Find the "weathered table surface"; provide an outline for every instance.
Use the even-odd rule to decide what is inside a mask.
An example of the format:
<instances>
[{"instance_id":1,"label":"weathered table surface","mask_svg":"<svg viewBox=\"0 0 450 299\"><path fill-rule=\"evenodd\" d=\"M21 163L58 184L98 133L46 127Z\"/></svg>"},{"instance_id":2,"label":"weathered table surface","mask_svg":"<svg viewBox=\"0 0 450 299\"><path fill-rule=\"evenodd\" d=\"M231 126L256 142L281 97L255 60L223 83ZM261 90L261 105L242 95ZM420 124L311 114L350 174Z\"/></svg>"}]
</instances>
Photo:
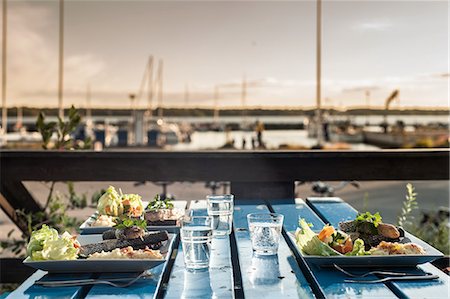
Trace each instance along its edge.
<instances>
[{"instance_id":1,"label":"weathered table surface","mask_svg":"<svg viewBox=\"0 0 450 299\"><path fill-rule=\"evenodd\" d=\"M37 279L67 279L71 277L98 277L100 274L67 275L57 274L47 274L43 271L37 271L7 298L197 298L289 298L449 298L450 281L448 276L429 263L418 266L413 271L434 273L440 278L432 281L408 281L373 284L344 283L345 275L335 270L308 264L297 254L286 232L296 230L299 216L305 218L316 227L320 227L326 223L336 226L341 221L354 218L357 211L339 198L310 198L305 201L298 199L292 204L277 204L276 200L260 204L254 201L242 201L234 207L234 231L229 238L213 239L210 271L200 273L185 272L181 245L177 239L169 262L149 270L153 275L153 279L142 279L128 288L116 288L108 286L48 288L33 285ZM277 256L263 257L253 256L250 241L246 217L247 213L274 211L285 215L283 236ZM193 201L189 208L196 214L206 214L205 201ZM100 277L119 277L124 274L101 274Z\"/></svg>"}]
</instances>

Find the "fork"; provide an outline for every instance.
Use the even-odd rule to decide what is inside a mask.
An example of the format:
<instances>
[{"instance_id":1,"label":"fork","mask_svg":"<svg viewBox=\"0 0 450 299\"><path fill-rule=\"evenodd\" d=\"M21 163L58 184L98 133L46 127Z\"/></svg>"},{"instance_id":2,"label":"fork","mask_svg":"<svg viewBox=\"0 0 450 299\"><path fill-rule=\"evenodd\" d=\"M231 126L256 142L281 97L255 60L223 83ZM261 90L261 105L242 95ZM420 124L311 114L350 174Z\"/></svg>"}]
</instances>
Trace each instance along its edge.
<instances>
[{"instance_id":1,"label":"fork","mask_svg":"<svg viewBox=\"0 0 450 299\"><path fill-rule=\"evenodd\" d=\"M153 276L145 271L141 273L136 277L132 278L123 278L101 279L89 279L62 281L36 281L35 284L45 287L61 287L82 286L86 285L105 284L110 285L114 287L124 288L131 285L141 278L147 278ZM128 279L129 281L125 283L117 283L113 281L123 281Z\"/></svg>"},{"instance_id":2,"label":"fork","mask_svg":"<svg viewBox=\"0 0 450 299\"><path fill-rule=\"evenodd\" d=\"M397 277L414 276L424 276L424 274L415 274L400 272L379 271L378 270L372 271L367 272L359 275L358 274L354 274L345 270L339 266L335 264L333 264L334 267L341 272L347 275L348 276L355 278L363 278L370 275L388 275ZM430 275L430 273L426 273L425 275Z\"/></svg>"},{"instance_id":3,"label":"fork","mask_svg":"<svg viewBox=\"0 0 450 299\"><path fill-rule=\"evenodd\" d=\"M392 277L386 277L381 279L371 280L354 280L348 279L344 280L344 282L357 283L366 283L370 284L375 283L380 283L384 282L391 281L410 280L408 281L415 280L431 280L439 278L439 277L440 276L427 274L428 275L422 275L420 276L416 275L410 276Z\"/></svg>"}]
</instances>

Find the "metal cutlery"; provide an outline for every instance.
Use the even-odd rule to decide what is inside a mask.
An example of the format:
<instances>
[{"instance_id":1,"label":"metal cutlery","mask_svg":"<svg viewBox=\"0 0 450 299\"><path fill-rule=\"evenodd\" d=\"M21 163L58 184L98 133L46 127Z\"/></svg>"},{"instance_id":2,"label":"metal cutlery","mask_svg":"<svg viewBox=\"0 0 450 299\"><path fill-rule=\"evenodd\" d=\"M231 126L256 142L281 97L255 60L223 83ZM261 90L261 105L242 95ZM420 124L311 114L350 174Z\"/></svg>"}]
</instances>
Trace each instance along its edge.
<instances>
[{"instance_id":1,"label":"metal cutlery","mask_svg":"<svg viewBox=\"0 0 450 299\"><path fill-rule=\"evenodd\" d=\"M54 281L41 281L39 280L34 283L44 287L64 287L79 286L101 284L105 284L121 288L127 287L131 285L140 279L145 278L152 277L152 274L145 271L135 277L123 278L99 279L84 279L76 280ZM128 281L124 283L119 283L123 281Z\"/></svg>"},{"instance_id":2,"label":"metal cutlery","mask_svg":"<svg viewBox=\"0 0 450 299\"><path fill-rule=\"evenodd\" d=\"M419 275L414 275L412 276L400 276L392 277L394 276L373 280L363 280L365 279L358 280L346 279L345 282L358 283L366 283L370 284L375 283L380 283L390 281L397 281L406 280L410 281L415 280L431 280L439 278L439 276L435 275L423 275L417 276Z\"/></svg>"},{"instance_id":3,"label":"metal cutlery","mask_svg":"<svg viewBox=\"0 0 450 299\"><path fill-rule=\"evenodd\" d=\"M371 271L361 274L354 274L345 270L339 266L335 264L333 264L334 267L341 272L347 275L348 276L355 278L363 278L370 275L386 275L399 277L410 276L425 276L423 275L425 274L415 274L402 272L382 271L377 270ZM430 274L428 272L424 275L428 275Z\"/></svg>"}]
</instances>

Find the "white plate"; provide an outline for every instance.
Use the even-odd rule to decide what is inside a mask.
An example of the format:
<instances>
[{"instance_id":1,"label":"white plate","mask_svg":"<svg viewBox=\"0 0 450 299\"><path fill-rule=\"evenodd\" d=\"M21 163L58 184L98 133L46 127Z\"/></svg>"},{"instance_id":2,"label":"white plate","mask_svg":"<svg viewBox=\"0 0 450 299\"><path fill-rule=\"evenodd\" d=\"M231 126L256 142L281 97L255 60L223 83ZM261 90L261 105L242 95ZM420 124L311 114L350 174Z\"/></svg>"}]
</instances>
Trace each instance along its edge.
<instances>
[{"instance_id":1,"label":"white plate","mask_svg":"<svg viewBox=\"0 0 450 299\"><path fill-rule=\"evenodd\" d=\"M322 267L329 267L335 264L340 266L353 267L376 267L380 266L385 267L395 267L414 266L435 260L439 258L443 257L443 253L416 237L406 232L405 233L405 237L410 239L411 243L419 245L424 249L426 253L422 255L395 255L351 256L316 256L303 254L297 247L295 241L295 236L293 232L289 232L288 234L294 244L295 248L304 259L309 263L315 264Z\"/></svg>"},{"instance_id":2,"label":"white plate","mask_svg":"<svg viewBox=\"0 0 450 299\"><path fill-rule=\"evenodd\" d=\"M30 267L54 273L92 273L99 272L103 273L118 272L142 272L162 264L166 262L170 258L170 254L172 250L172 246L176 235L172 234L169 234L169 238L160 249L165 258L161 259L129 259L91 260L87 259L69 260L34 261L32 261L28 258L24 260L24 264ZM94 243L102 241L102 235L88 235L86 236L80 236L77 238L82 245Z\"/></svg>"},{"instance_id":3,"label":"white plate","mask_svg":"<svg viewBox=\"0 0 450 299\"><path fill-rule=\"evenodd\" d=\"M106 231L112 228L109 226L91 226L94 221L98 215L98 212L96 212L80 225L79 230L80 228L80 234L84 235L91 234L101 234ZM150 230L166 230L172 233L177 233L179 230L179 226L148 226L147 229ZM173 201L174 207L180 209L185 210L187 205L187 201L179 200ZM145 208L148 204L148 202L143 202Z\"/></svg>"}]
</instances>

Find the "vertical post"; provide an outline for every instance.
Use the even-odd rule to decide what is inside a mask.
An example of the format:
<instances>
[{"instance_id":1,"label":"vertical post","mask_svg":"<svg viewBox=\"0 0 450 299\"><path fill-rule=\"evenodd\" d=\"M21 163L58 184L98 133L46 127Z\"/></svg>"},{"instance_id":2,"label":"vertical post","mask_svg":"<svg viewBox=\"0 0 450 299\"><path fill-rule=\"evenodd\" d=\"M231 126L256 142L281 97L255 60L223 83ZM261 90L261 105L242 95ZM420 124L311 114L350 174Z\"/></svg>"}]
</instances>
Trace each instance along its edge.
<instances>
[{"instance_id":1,"label":"vertical post","mask_svg":"<svg viewBox=\"0 0 450 299\"><path fill-rule=\"evenodd\" d=\"M316 106L317 104L316 113L317 125L316 129L318 146L321 146L323 142L322 129L322 124L321 101L321 29L321 8L322 4L321 0L317 0L317 4L316 29L316 84Z\"/></svg>"},{"instance_id":2,"label":"vertical post","mask_svg":"<svg viewBox=\"0 0 450 299\"><path fill-rule=\"evenodd\" d=\"M158 91L158 108L159 106L158 113L158 118L161 119L163 118L163 60L161 59L159 60L158 77L159 88Z\"/></svg>"},{"instance_id":3,"label":"vertical post","mask_svg":"<svg viewBox=\"0 0 450 299\"><path fill-rule=\"evenodd\" d=\"M366 90L365 92L366 100L366 110L367 108L370 112L370 90ZM369 122L369 115L366 115L366 126Z\"/></svg>"},{"instance_id":4,"label":"vertical post","mask_svg":"<svg viewBox=\"0 0 450 299\"><path fill-rule=\"evenodd\" d=\"M152 106L154 90L153 81L153 63L154 59L152 55L151 55L148 62L147 69L148 80L147 84L148 92L148 111L149 120L151 120L153 116Z\"/></svg>"},{"instance_id":5,"label":"vertical post","mask_svg":"<svg viewBox=\"0 0 450 299\"><path fill-rule=\"evenodd\" d=\"M7 0L3 0L3 5L2 14L3 18L2 31L2 130L3 134L7 134L7 112L6 99L7 77ZM6 142L6 137L3 141Z\"/></svg>"},{"instance_id":6,"label":"vertical post","mask_svg":"<svg viewBox=\"0 0 450 299\"><path fill-rule=\"evenodd\" d=\"M185 87L184 98L185 106L186 110L188 108L189 100L189 87L187 83L185 83Z\"/></svg>"},{"instance_id":7,"label":"vertical post","mask_svg":"<svg viewBox=\"0 0 450 299\"><path fill-rule=\"evenodd\" d=\"M219 98L219 87L220 86L216 85L214 91L214 105L213 110L214 108L214 114L213 119L214 117L214 123L218 124L219 114L218 104Z\"/></svg>"},{"instance_id":8,"label":"vertical post","mask_svg":"<svg viewBox=\"0 0 450 299\"><path fill-rule=\"evenodd\" d=\"M247 83L245 74L244 73L242 84L241 98L242 112L241 111L242 119L242 128L240 129L246 129L243 127L245 127L247 122L246 119L246 106L247 88Z\"/></svg>"},{"instance_id":9,"label":"vertical post","mask_svg":"<svg viewBox=\"0 0 450 299\"><path fill-rule=\"evenodd\" d=\"M86 126L90 129L92 125L92 120L91 101L91 91L90 84L87 85L86 102Z\"/></svg>"},{"instance_id":10,"label":"vertical post","mask_svg":"<svg viewBox=\"0 0 450 299\"><path fill-rule=\"evenodd\" d=\"M62 119L64 118L63 99L63 75L64 61L64 0L60 0L60 4L59 9L60 7L59 20L59 64L58 87L58 116Z\"/></svg>"}]
</instances>

